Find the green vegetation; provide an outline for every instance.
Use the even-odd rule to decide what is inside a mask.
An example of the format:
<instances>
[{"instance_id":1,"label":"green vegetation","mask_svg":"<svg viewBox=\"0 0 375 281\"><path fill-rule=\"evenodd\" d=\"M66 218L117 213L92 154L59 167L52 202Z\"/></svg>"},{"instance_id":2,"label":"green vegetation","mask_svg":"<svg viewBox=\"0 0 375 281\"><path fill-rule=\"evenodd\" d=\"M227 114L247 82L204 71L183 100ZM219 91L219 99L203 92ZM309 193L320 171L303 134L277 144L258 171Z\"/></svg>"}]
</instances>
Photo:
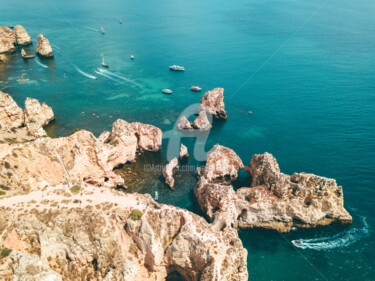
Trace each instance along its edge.
<instances>
[{"instance_id":1,"label":"green vegetation","mask_svg":"<svg viewBox=\"0 0 375 281\"><path fill-rule=\"evenodd\" d=\"M6 190L10 190L11 189L7 186L0 184L0 189Z\"/></svg>"},{"instance_id":2,"label":"green vegetation","mask_svg":"<svg viewBox=\"0 0 375 281\"><path fill-rule=\"evenodd\" d=\"M83 130L79 128L74 128L76 129L72 130L71 134L73 134L77 132Z\"/></svg>"},{"instance_id":3,"label":"green vegetation","mask_svg":"<svg viewBox=\"0 0 375 281\"><path fill-rule=\"evenodd\" d=\"M6 193L5 191L1 191L0 189L0 196L7 194Z\"/></svg>"},{"instance_id":4,"label":"green vegetation","mask_svg":"<svg viewBox=\"0 0 375 281\"><path fill-rule=\"evenodd\" d=\"M13 154L13 157L18 158L18 157L17 153L13 152L12 156Z\"/></svg>"},{"instance_id":5,"label":"green vegetation","mask_svg":"<svg viewBox=\"0 0 375 281\"><path fill-rule=\"evenodd\" d=\"M135 220L140 220L143 214L140 210L136 209L135 209L131 211L130 217L131 219L137 221Z\"/></svg>"},{"instance_id":6,"label":"green vegetation","mask_svg":"<svg viewBox=\"0 0 375 281\"><path fill-rule=\"evenodd\" d=\"M5 257L9 256L9 255L12 251L12 250L7 248L3 248L1 251L0 255L1 257Z\"/></svg>"},{"instance_id":7,"label":"green vegetation","mask_svg":"<svg viewBox=\"0 0 375 281\"><path fill-rule=\"evenodd\" d=\"M10 144L16 144L19 142L14 138L5 138L6 141Z\"/></svg>"},{"instance_id":8,"label":"green vegetation","mask_svg":"<svg viewBox=\"0 0 375 281\"><path fill-rule=\"evenodd\" d=\"M117 145L119 142L117 139L113 141L110 141L109 144L113 146L117 146Z\"/></svg>"},{"instance_id":9,"label":"green vegetation","mask_svg":"<svg viewBox=\"0 0 375 281\"><path fill-rule=\"evenodd\" d=\"M74 186L70 188L70 191L73 193L78 193L80 191L81 187L78 185L74 185Z\"/></svg>"},{"instance_id":10,"label":"green vegetation","mask_svg":"<svg viewBox=\"0 0 375 281\"><path fill-rule=\"evenodd\" d=\"M10 164L6 161L4 161L4 165L6 169L10 169L11 168Z\"/></svg>"}]
</instances>

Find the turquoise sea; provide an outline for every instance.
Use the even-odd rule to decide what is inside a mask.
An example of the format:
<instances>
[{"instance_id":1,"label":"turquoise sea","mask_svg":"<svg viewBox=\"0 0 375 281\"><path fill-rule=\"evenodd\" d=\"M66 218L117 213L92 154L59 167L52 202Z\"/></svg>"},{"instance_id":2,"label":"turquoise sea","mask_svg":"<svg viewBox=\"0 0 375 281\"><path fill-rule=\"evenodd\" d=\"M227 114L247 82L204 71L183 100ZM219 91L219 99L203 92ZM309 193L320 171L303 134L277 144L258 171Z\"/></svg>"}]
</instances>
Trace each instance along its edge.
<instances>
[{"instance_id":1,"label":"turquoise sea","mask_svg":"<svg viewBox=\"0 0 375 281\"><path fill-rule=\"evenodd\" d=\"M188 106L198 102L205 91L218 87L225 87L225 102L229 117L227 121L216 121L206 144L207 151L217 143L233 148L247 165L253 154L267 151L275 155L283 172L289 173L305 171L336 179L343 187L346 207L353 216L353 224L349 226L332 226L311 230L295 230L288 234L257 230L240 230L240 236L248 252L249 279L266 281L325 280L375 280L375 207L375 2L371 0L291 0L213 1L151 0L65 1L47 0L33 1L19 0L11 3L1 0L0 25L23 25L34 39L34 45L26 48L27 52L35 52L37 34L42 33L51 41L56 58L23 61L18 50L7 67L0 66L0 90L10 93L19 104L23 104L26 97L36 98L53 107L57 121L48 130L55 136L67 135L75 128L84 128L97 134L110 128L116 118L153 124L165 131L171 130L179 114ZM144 164L165 165L168 140L165 139L161 153L145 153L136 164L125 165L123 170L130 174L127 183L129 190L153 194L158 189L160 202L176 205L196 212L192 194L196 179L192 172L179 172L176 178L176 191L170 191L163 183L160 172L145 172ZM104 76L94 72L100 66L102 53L110 67ZM293 239L303 239L310 248L304 249L294 248L289 241ZM167 67L173 63L187 67L184 73L170 72ZM235 187L249 185L249 177L242 173ZM192 153L195 140L191 138L183 138ZM195 93L188 90L193 84L202 87L202 93ZM170 88L175 92L171 95L161 94L161 88ZM27 83L17 82L17 77L23 75L31 80ZM194 165L200 164L191 157L185 164ZM99 31L101 24L106 32L103 36ZM93 112L101 118L93 117Z\"/></svg>"}]
</instances>

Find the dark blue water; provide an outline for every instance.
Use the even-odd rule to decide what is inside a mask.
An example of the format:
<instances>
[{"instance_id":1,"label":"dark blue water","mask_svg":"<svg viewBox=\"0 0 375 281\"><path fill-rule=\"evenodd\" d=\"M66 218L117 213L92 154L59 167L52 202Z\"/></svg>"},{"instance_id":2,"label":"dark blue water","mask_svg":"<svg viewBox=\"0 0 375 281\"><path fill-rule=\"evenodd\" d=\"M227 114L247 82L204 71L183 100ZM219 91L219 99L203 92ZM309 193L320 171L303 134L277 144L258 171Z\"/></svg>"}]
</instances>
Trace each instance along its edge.
<instances>
[{"instance_id":1,"label":"dark blue water","mask_svg":"<svg viewBox=\"0 0 375 281\"><path fill-rule=\"evenodd\" d=\"M115 118L154 124L167 131L172 128L179 114L188 106L199 101L202 94L188 91L191 85L200 85L204 91L217 87L224 87L226 107L230 118L224 122L215 122L205 147L208 151L213 144L219 143L233 148L247 165L254 153L272 152L276 157L283 172L289 173L305 171L336 179L343 187L346 207L354 217L353 225L344 227L333 226L311 230L299 230L283 235L266 231L240 231L240 236L249 253L248 265L250 280L375 280L374 207L375 190L375 9L375 2L370 0L262 1L212 1L182 0L148 1L113 0L109 1L19 1L12 5L1 0L0 25L23 24L35 41L38 34L43 33L53 45L55 56L54 60L22 60L18 51L5 71L0 69L0 89L10 93L19 104L28 96L47 102L55 110L56 122L51 129L56 135L68 135L73 128L85 128L97 134L110 127ZM158 190L161 201L196 211L191 197L195 179L193 173L179 173L176 178L176 191L172 192L164 186L159 172L144 172L144 164L152 163L158 165L166 162L165 150L169 142L165 139L162 152L140 156L138 162L123 168L129 174L127 183L131 191L151 192ZM109 70L121 77L111 76L113 80L93 72L100 66L102 53L110 66ZM309 242L313 249L298 249L290 246L290 239L316 239ZM167 67L172 64L184 65L187 70L183 73L171 73ZM175 93L169 96L161 94L161 88L171 88ZM31 80L27 84L15 81L20 74ZM194 139L183 138L191 151L194 145ZM77 69L99 78L94 80L82 75ZM198 165L197 161L191 158L185 164ZM99 34L100 24L104 27L106 35ZM239 182L247 183L248 179L243 175ZM27 51L35 50L35 42ZM101 118L93 118L92 113L98 114ZM49 67L43 68L37 61ZM129 60L133 53L135 61Z\"/></svg>"}]
</instances>

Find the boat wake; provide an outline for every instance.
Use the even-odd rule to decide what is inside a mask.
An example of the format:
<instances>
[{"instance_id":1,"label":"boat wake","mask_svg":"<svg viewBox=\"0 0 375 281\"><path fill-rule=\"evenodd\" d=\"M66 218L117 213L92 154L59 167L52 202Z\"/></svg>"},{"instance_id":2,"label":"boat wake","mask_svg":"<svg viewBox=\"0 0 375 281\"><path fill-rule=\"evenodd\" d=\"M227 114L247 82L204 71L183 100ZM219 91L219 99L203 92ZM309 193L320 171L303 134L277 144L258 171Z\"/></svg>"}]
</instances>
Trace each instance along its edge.
<instances>
[{"instance_id":1,"label":"boat wake","mask_svg":"<svg viewBox=\"0 0 375 281\"><path fill-rule=\"evenodd\" d=\"M78 66L73 65L78 72L87 77L91 79L97 80L95 79L97 79L97 77L83 71L77 67Z\"/></svg>"},{"instance_id":2,"label":"boat wake","mask_svg":"<svg viewBox=\"0 0 375 281\"><path fill-rule=\"evenodd\" d=\"M103 73L109 76L113 77L126 81L135 85L139 87L143 87L141 85L134 81L118 75L112 72L105 69L99 68L98 67L99 72Z\"/></svg>"},{"instance_id":3,"label":"boat wake","mask_svg":"<svg viewBox=\"0 0 375 281\"><path fill-rule=\"evenodd\" d=\"M331 249L347 247L355 243L361 239L368 236L369 232L369 228L365 217L361 217L362 222L363 226L362 228L352 228L348 230L330 237L324 237L309 239L298 239L303 243L299 244L294 244L294 246L303 249L311 249L320 251L323 250L331 250Z\"/></svg>"},{"instance_id":4,"label":"boat wake","mask_svg":"<svg viewBox=\"0 0 375 281\"><path fill-rule=\"evenodd\" d=\"M92 31L99 32L99 30L94 28L84 26L83 28L87 29Z\"/></svg>"},{"instance_id":5,"label":"boat wake","mask_svg":"<svg viewBox=\"0 0 375 281\"><path fill-rule=\"evenodd\" d=\"M48 66L42 63L37 59L36 60L35 59L36 63L44 68L48 68Z\"/></svg>"},{"instance_id":6,"label":"boat wake","mask_svg":"<svg viewBox=\"0 0 375 281\"><path fill-rule=\"evenodd\" d=\"M119 81L119 80L112 77L106 74L99 71L96 71L95 69L95 73L97 73L97 74L107 78L118 83L121 83L121 81Z\"/></svg>"},{"instance_id":7,"label":"boat wake","mask_svg":"<svg viewBox=\"0 0 375 281\"><path fill-rule=\"evenodd\" d=\"M60 47L56 45L51 43L51 46L56 49L60 50L61 48Z\"/></svg>"}]
</instances>

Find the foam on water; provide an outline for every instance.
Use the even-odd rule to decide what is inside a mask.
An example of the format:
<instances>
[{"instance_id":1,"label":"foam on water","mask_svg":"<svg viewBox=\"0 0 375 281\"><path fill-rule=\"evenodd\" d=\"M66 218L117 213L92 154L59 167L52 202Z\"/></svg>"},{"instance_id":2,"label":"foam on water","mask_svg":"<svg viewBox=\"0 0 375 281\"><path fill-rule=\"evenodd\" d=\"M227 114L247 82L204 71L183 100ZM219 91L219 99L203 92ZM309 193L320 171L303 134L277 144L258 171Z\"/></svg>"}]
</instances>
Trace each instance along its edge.
<instances>
[{"instance_id":1,"label":"foam on water","mask_svg":"<svg viewBox=\"0 0 375 281\"><path fill-rule=\"evenodd\" d=\"M92 31L99 32L99 31L100 30L89 27L83 26L83 28L87 29Z\"/></svg>"},{"instance_id":2,"label":"foam on water","mask_svg":"<svg viewBox=\"0 0 375 281\"><path fill-rule=\"evenodd\" d=\"M36 60L35 59L36 63L44 68L48 68L48 66L42 63L37 59Z\"/></svg>"},{"instance_id":3,"label":"foam on water","mask_svg":"<svg viewBox=\"0 0 375 281\"><path fill-rule=\"evenodd\" d=\"M120 83L120 81L106 74L99 71L96 71L94 72L100 75L109 79L118 83Z\"/></svg>"},{"instance_id":4,"label":"foam on water","mask_svg":"<svg viewBox=\"0 0 375 281\"><path fill-rule=\"evenodd\" d=\"M134 81L118 75L110 71L103 69L99 68L100 73L101 72L117 78L128 82L133 84L139 87L143 87L141 85Z\"/></svg>"},{"instance_id":5,"label":"foam on water","mask_svg":"<svg viewBox=\"0 0 375 281\"><path fill-rule=\"evenodd\" d=\"M97 79L97 77L83 71L77 67L78 66L73 65L78 72L87 77L91 79L97 80L95 79Z\"/></svg>"},{"instance_id":6,"label":"foam on water","mask_svg":"<svg viewBox=\"0 0 375 281\"><path fill-rule=\"evenodd\" d=\"M331 250L336 248L340 248L347 247L357 242L365 237L369 236L369 227L365 217L361 217L362 224L362 228L352 228L347 231L328 237L323 237L308 239L300 239L298 240L304 243L300 245L294 243L294 246L303 249L311 249L320 251L325 250Z\"/></svg>"}]
</instances>

